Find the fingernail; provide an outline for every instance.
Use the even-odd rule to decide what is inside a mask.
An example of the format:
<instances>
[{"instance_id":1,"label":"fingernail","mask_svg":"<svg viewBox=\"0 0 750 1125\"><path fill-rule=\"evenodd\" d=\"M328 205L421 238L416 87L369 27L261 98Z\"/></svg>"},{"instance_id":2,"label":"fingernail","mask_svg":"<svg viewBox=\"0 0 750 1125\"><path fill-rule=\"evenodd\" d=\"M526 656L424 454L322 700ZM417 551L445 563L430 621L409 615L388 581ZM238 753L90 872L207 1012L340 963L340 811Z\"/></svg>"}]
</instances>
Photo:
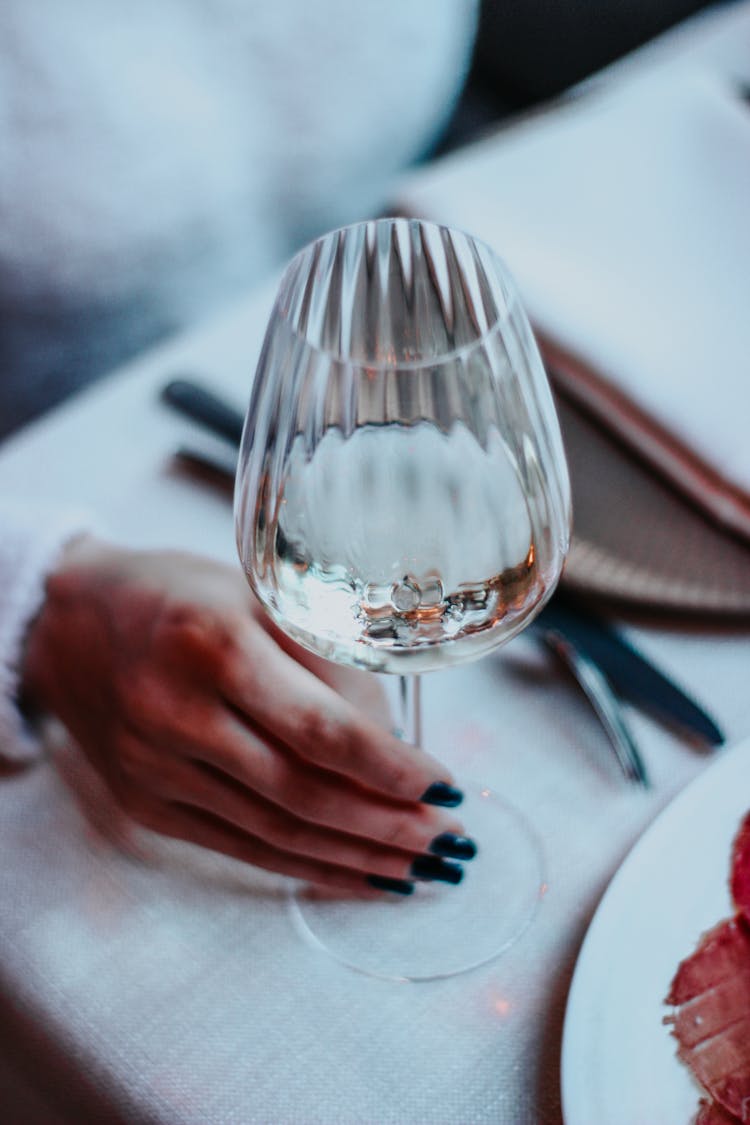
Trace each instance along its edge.
<instances>
[{"instance_id":1,"label":"fingernail","mask_svg":"<svg viewBox=\"0 0 750 1125\"><path fill-rule=\"evenodd\" d=\"M429 845L429 851L436 855L455 859L470 860L477 855L477 847L474 841L467 837L445 832L439 835L433 839Z\"/></svg>"},{"instance_id":2,"label":"fingernail","mask_svg":"<svg viewBox=\"0 0 750 1125\"><path fill-rule=\"evenodd\" d=\"M410 881L376 875L370 875L365 878L369 885L379 890L383 890L402 895L411 895L414 890L414 885Z\"/></svg>"},{"instance_id":3,"label":"fingernail","mask_svg":"<svg viewBox=\"0 0 750 1125\"><path fill-rule=\"evenodd\" d=\"M416 857L411 866L411 873L414 877L434 881L440 881L452 884L459 884L463 876L463 868L457 863L451 862L436 856L423 855Z\"/></svg>"},{"instance_id":4,"label":"fingernail","mask_svg":"<svg viewBox=\"0 0 750 1125\"><path fill-rule=\"evenodd\" d=\"M445 807L456 807L462 802L464 793L445 782L439 781L429 786L429 787L419 800L424 803Z\"/></svg>"}]
</instances>

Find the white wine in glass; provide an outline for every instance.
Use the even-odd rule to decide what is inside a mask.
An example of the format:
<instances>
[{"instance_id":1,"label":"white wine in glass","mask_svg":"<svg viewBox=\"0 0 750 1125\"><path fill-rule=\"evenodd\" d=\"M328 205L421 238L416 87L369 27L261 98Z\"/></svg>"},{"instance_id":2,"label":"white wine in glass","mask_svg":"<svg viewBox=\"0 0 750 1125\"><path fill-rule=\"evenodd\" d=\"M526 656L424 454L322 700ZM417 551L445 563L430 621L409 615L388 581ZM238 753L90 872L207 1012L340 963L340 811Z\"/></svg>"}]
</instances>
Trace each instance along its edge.
<instances>
[{"instance_id":1,"label":"white wine in glass","mask_svg":"<svg viewBox=\"0 0 750 1125\"><path fill-rule=\"evenodd\" d=\"M300 644L333 661L399 676L408 714L401 721L407 738L419 741L418 674L476 658L507 641L527 625L556 588L570 539L570 490L558 422L538 350L508 271L490 248L466 234L418 220L386 219L335 230L299 252L284 275L261 353L243 436L234 498L239 557L251 586L276 624ZM508 946L529 923L543 882L537 839L518 811L484 788L477 790L461 811L481 850L459 889L423 885L409 903L332 901L329 896L296 895L298 918L315 939L341 961L373 974L413 980L448 975L487 961Z\"/></svg>"}]
</instances>

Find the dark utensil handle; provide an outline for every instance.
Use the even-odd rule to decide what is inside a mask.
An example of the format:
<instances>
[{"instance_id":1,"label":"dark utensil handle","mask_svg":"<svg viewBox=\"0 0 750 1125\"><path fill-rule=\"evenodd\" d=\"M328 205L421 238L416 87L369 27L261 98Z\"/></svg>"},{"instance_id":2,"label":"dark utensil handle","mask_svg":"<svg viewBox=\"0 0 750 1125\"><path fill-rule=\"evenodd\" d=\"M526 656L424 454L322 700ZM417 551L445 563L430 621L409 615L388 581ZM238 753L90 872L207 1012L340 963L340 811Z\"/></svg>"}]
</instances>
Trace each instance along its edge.
<instances>
[{"instance_id":1,"label":"dark utensil handle","mask_svg":"<svg viewBox=\"0 0 750 1125\"><path fill-rule=\"evenodd\" d=\"M240 442L243 428L243 417L240 412L228 404L204 386L192 380L181 378L176 378L167 383L162 392L162 399L171 406L237 446Z\"/></svg>"},{"instance_id":2,"label":"dark utensil handle","mask_svg":"<svg viewBox=\"0 0 750 1125\"><path fill-rule=\"evenodd\" d=\"M214 452L208 452L194 447L180 446L174 453L176 461L181 465L200 474L213 483L217 484L225 490L233 491L235 479L235 472L234 461L228 457L219 456Z\"/></svg>"},{"instance_id":3,"label":"dark utensil handle","mask_svg":"<svg viewBox=\"0 0 750 1125\"><path fill-rule=\"evenodd\" d=\"M653 715L657 719L710 746L721 746L725 736L707 711L630 644L616 629L593 613L567 600L558 593L535 621L540 628L559 632L578 648L583 650L604 673L618 696Z\"/></svg>"}]
</instances>

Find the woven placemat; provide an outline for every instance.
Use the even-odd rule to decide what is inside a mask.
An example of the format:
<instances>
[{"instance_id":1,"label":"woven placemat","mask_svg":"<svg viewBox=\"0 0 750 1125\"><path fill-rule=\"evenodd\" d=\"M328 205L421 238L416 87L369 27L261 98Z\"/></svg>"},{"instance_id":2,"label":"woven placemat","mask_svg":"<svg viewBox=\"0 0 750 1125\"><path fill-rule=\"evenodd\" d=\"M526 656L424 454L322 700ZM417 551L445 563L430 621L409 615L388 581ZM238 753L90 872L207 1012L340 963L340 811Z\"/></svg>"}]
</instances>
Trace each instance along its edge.
<instances>
[{"instance_id":1,"label":"woven placemat","mask_svg":"<svg viewBox=\"0 0 750 1125\"><path fill-rule=\"evenodd\" d=\"M575 594L606 599L654 610L750 619L750 545L728 534L702 514L584 412L558 393L557 402L572 482L574 513L573 540L563 580L564 587Z\"/></svg>"}]
</instances>

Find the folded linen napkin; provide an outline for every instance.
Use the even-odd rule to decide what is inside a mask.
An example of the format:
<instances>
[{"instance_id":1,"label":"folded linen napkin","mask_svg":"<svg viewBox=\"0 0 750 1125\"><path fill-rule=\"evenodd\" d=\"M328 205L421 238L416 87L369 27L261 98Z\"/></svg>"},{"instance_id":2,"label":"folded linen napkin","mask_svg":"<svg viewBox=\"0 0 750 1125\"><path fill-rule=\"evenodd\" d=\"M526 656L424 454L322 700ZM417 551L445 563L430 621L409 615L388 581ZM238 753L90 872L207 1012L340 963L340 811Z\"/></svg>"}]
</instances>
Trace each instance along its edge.
<instances>
[{"instance_id":1,"label":"folded linen napkin","mask_svg":"<svg viewBox=\"0 0 750 1125\"><path fill-rule=\"evenodd\" d=\"M697 64L694 69L665 67L618 82L601 83L541 114L533 116L418 173L404 185L398 200L403 211L463 227L484 238L505 258L517 280L549 365L561 388L593 412L722 525L750 538L750 106L730 80Z\"/></svg>"}]
</instances>

